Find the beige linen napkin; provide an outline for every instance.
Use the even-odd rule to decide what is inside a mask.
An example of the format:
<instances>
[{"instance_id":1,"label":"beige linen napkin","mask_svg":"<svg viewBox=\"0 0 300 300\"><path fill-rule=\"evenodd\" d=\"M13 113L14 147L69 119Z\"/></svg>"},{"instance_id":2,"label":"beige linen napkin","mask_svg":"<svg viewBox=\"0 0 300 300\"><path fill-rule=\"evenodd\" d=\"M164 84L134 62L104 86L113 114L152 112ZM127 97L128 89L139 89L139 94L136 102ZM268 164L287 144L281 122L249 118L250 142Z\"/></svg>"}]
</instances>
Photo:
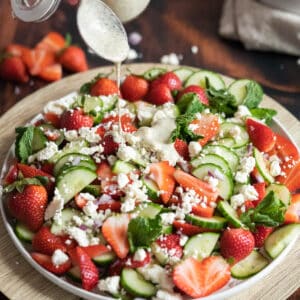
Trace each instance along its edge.
<instances>
[{"instance_id":1,"label":"beige linen napkin","mask_svg":"<svg viewBox=\"0 0 300 300\"><path fill-rule=\"evenodd\" d=\"M240 40L244 45L246 49L253 50L272 51L281 52L294 55L300 55L300 15L273 8L253 0L225 0L222 15L220 22L219 31L220 35L226 38L237 40Z\"/></svg>"}]
</instances>

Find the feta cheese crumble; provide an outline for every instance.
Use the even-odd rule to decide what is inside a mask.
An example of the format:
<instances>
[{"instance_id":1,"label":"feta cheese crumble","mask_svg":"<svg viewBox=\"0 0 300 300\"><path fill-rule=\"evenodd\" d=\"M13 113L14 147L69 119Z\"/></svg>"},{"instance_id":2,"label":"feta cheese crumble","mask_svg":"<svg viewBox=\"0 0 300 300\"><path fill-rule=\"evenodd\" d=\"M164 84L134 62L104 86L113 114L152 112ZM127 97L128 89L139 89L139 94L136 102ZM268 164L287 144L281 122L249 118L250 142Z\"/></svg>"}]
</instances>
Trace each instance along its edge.
<instances>
[{"instance_id":1,"label":"feta cheese crumble","mask_svg":"<svg viewBox=\"0 0 300 300\"><path fill-rule=\"evenodd\" d=\"M101 279L98 284L98 289L101 291L108 292L114 295L118 293L120 288L120 276L111 276L104 279Z\"/></svg>"},{"instance_id":2,"label":"feta cheese crumble","mask_svg":"<svg viewBox=\"0 0 300 300\"><path fill-rule=\"evenodd\" d=\"M65 254L62 250L58 249L56 249L53 254L51 258L52 263L57 267L67 262L69 259L68 255Z\"/></svg>"}]
</instances>

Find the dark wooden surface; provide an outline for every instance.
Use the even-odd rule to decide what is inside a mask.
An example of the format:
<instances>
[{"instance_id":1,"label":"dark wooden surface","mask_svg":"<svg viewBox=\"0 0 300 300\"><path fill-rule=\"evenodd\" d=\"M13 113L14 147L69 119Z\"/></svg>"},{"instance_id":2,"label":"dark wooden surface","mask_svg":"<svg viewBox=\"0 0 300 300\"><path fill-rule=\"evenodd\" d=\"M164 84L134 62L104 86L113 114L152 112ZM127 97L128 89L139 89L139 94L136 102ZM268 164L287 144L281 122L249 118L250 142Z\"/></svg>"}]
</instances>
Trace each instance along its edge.
<instances>
[{"instance_id":1,"label":"dark wooden surface","mask_svg":"<svg viewBox=\"0 0 300 300\"><path fill-rule=\"evenodd\" d=\"M297 63L297 57L267 52L246 51L240 43L222 39L218 34L218 25L221 13L223 1L219 0L202 1L196 0L152 0L146 11L138 18L125 25L128 33L136 31L142 34L143 40L139 45L134 47L143 56L135 62L159 62L162 55L174 52L183 56L181 64L210 69L234 77L253 78L262 84L266 93L278 101L300 120L300 67ZM11 42L20 43L29 46L34 46L49 30L56 30L63 34L70 32L75 43L80 45L87 50L76 29L76 7L70 6L63 2L57 12L47 21L37 24L25 23L12 19L9 0L0 0L0 50ZM0 80L0 116L22 98L47 84L41 80L33 78L30 83L24 85L9 83ZM109 63L87 52L90 68L108 64ZM288 299L293 300L300 299L300 288ZM198 46L199 50L198 54L192 54L191 49L192 44Z\"/></svg>"}]
</instances>

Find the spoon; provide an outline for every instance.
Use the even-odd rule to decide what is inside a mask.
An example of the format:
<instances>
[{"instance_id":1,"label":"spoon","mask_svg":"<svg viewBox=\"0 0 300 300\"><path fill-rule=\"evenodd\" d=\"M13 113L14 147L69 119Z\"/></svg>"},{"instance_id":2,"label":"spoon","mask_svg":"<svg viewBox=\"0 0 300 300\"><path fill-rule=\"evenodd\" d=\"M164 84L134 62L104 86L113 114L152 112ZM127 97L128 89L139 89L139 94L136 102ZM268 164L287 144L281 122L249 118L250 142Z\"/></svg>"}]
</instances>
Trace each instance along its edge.
<instances>
[{"instance_id":1,"label":"spoon","mask_svg":"<svg viewBox=\"0 0 300 300\"><path fill-rule=\"evenodd\" d=\"M126 59L129 51L129 46L126 32L121 22L114 12L105 4L99 0L81 0L77 13L77 24L81 36L87 45L98 55L103 58L116 64L119 64Z\"/></svg>"}]
</instances>

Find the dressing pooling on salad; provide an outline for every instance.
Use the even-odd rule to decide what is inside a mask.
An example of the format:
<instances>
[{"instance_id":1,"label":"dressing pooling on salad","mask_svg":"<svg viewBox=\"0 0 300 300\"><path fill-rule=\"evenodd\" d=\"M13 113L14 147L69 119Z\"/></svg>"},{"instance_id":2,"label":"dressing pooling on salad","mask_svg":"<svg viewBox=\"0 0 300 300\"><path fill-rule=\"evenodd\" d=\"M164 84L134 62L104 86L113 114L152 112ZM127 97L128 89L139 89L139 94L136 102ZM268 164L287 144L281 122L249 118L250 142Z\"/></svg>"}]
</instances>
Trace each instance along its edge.
<instances>
[{"instance_id":1,"label":"dressing pooling on salad","mask_svg":"<svg viewBox=\"0 0 300 300\"><path fill-rule=\"evenodd\" d=\"M259 108L264 93L259 84L249 79L235 80L227 87L220 75L209 71L181 68L171 71L160 68L152 68L139 75L127 74L120 87L103 73L86 83L77 92L47 104L40 118L32 124L16 129L15 160L4 180L5 203L14 220L15 233L20 240L27 243L31 257L45 269L88 291L124 299L139 297L156 300L168 299L173 300L204 297L218 291L236 279L245 279L259 272L281 253L300 231L299 218L300 197L297 191L300 186L300 173L299 152L292 142L269 127L276 113L273 109Z\"/></svg>"}]
</instances>

